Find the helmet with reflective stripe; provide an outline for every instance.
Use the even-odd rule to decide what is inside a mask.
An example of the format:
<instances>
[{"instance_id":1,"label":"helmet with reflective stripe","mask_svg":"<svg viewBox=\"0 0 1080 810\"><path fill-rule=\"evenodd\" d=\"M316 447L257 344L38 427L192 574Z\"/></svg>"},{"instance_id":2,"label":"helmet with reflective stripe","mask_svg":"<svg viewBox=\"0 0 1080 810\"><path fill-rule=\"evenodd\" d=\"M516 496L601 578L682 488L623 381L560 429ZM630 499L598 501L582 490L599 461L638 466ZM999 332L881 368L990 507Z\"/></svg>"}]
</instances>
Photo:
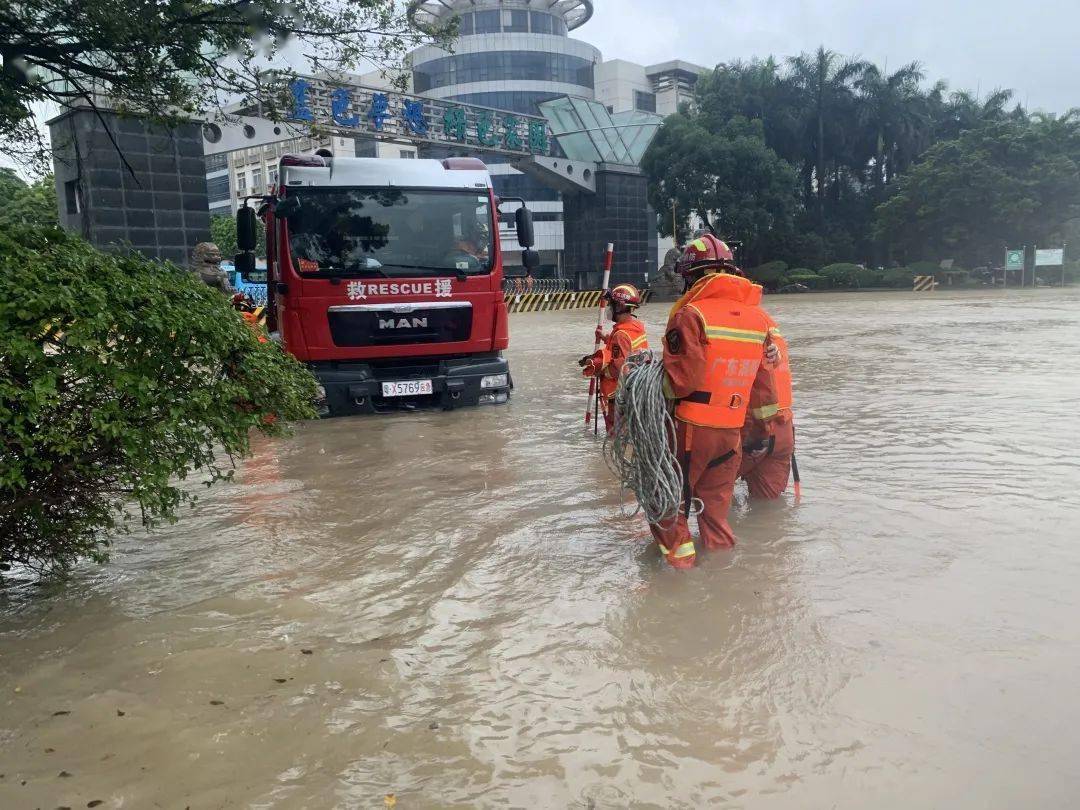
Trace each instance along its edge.
<instances>
[{"instance_id":1,"label":"helmet with reflective stripe","mask_svg":"<svg viewBox=\"0 0 1080 810\"><path fill-rule=\"evenodd\" d=\"M630 284L619 284L606 293L605 298L615 304L620 304L629 308L635 308L641 305L642 301L641 295L637 288Z\"/></svg>"},{"instance_id":2,"label":"helmet with reflective stripe","mask_svg":"<svg viewBox=\"0 0 1080 810\"><path fill-rule=\"evenodd\" d=\"M692 240L686 247L682 256L676 264L676 268L683 276L688 276L701 269L715 268L724 272L737 272L734 259L734 254L727 244L711 233L706 233Z\"/></svg>"}]
</instances>

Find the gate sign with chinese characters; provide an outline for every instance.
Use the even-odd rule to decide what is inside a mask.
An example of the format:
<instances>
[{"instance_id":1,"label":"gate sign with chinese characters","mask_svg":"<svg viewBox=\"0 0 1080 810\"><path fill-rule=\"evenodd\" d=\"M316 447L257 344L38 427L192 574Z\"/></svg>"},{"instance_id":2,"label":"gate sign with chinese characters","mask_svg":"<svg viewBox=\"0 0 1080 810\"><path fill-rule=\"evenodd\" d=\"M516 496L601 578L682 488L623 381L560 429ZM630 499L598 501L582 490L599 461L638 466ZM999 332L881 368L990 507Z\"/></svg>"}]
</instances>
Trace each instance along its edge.
<instances>
[{"instance_id":1,"label":"gate sign with chinese characters","mask_svg":"<svg viewBox=\"0 0 1080 810\"><path fill-rule=\"evenodd\" d=\"M449 147L466 147L471 150L523 155L549 155L551 138L545 118L444 100L427 98L356 85L341 85L310 77L301 77L291 81L292 110L289 120L345 133L394 140L431 143Z\"/></svg>"}]
</instances>

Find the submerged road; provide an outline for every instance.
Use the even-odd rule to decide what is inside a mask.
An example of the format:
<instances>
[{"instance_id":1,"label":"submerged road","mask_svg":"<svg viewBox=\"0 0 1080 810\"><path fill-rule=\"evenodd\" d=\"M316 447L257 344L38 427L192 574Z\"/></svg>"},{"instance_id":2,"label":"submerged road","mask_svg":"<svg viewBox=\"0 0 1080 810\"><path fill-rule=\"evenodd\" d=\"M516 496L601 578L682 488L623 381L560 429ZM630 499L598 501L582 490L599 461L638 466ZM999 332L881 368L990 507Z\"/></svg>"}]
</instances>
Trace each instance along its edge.
<instances>
[{"instance_id":1,"label":"submerged road","mask_svg":"<svg viewBox=\"0 0 1080 810\"><path fill-rule=\"evenodd\" d=\"M804 503L747 505L741 494L732 515L739 545L683 575L663 568L640 519L627 519L597 442L581 428L586 394L574 360L591 348L592 311L513 316L510 360L518 390L507 407L300 424L292 439L260 443L233 483L213 489L180 523L152 537L122 538L107 566L83 565L65 585L0 595L0 807L207 808L339 808L396 807L647 808L1067 808L1080 792L1080 703L1075 694L1080 675L1080 291L996 291L983 293L805 295L765 300L792 344ZM667 308L657 303L643 313L656 340Z\"/></svg>"}]
</instances>

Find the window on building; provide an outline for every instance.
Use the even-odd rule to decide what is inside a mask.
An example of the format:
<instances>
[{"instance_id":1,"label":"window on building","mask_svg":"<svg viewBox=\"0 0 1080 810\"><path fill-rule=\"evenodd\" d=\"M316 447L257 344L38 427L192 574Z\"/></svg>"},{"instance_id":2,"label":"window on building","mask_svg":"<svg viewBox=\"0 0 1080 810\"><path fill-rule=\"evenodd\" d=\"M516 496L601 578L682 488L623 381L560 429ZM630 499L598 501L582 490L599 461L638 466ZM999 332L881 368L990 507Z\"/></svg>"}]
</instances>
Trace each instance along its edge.
<instances>
[{"instance_id":1,"label":"window on building","mask_svg":"<svg viewBox=\"0 0 1080 810\"><path fill-rule=\"evenodd\" d=\"M467 104L474 104L532 115L539 115L537 105L542 102L558 98L559 94L548 93L536 91L496 91L490 92L456 95L454 99Z\"/></svg>"},{"instance_id":2,"label":"window on building","mask_svg":"<svg viewBox=\"0 0 1080 810\"><path fill-rule=\"evenodd\" d=\"M558 82L594 88L594 64L589 60L571 55L538 51L497 51L459 54L438 59L418 65L413 72L415 92L425 92L431 89L468 83L499 80L525 80Z\"/></svg>"},{"instance_id":3,"label":"window on building","mask_svg":"<svg viewBox=\"0 0 1080 810\"><path fill-rule=\"evenodd\" d=\"M207 179L207 185L208 201L211 203L224 201L228 200L230 196L229 185L229 179L227 175L222 175L217 177Z\"/></svg>"},{"instance_id":4,"label":"window on building","mask_svg":"<svg viewBox=\"0 0 1080 810\"><path fill-rule=\"evenodd\" d=\"M656 112L656 94L634 90L634 108L639 111Z\"/></svg>"},{"instance_id":5,"label":"window on building","mask_svg":"<svg viewBox=\"0 0 1080 810\"><path fill-rule=\"evenodd\" d=\"M399 158L404 159L416 159L416 153L414 150L404 149L399 151Z\"/></svg>"},{"instance_id":6,"label":"window on building","mask_svg":"<svg viewBox=\"0 0 1080 810\"><path fill-rule=\"evenodd\" d=\"M530 12L531 31L534 33L547 34L554 34L555 30L554 22L555 18L551 15L540 12Z\"/></svg>"},{"instance_id":7,"label":"window on building","mask_svg":"<svg viewBox=\"0 0 1080 810\"><path fill-rule=\"evenodd\" d=\"M272 187L276 187L278 183L278 171L275 167L274 169L268 169L268 184Z\"/></svg>"},{"instance_id":8,"label":"window on building","mask_svg":"<svg viewBox=\"0 0 1080 810\"><path fill-rule=\"evenodd\" d=\"M238 172L236 175L236 187L238 192L246 191L247 186L246 184L247 182L246 173L242 172Z\"/></svg>"},{"instance_id":9,"label":"window on building","mask_svg":"<svg viewBox=\"0 0 1080 810\"><path fill-rule=\"evenodd\" d=\"M66 213L69 215L77 215L80 211L78 180L69 180L64 183ZM226 195L227 193L227 177L226 179Z\"/></svg>"},{"instance_id":10,"label":"window on building","mask_svg":"<svg viewBox=\"0 0 1080 810\"><path fill-rule=\"evenodd\" d=\"M262 193L264 189L262 187L262 178L263 174L261 169L254 169L251 174L251 185L253 193Z\"/></svg>"},{"instance_id":11,"label":"window on building","mask_svg":"<svg viewBox=\"0 0 1080 810\"><path fill-rule=\"evenodd\" d=\"M205 157L206 173L223 170L228 168L228 157L226 153L219 153L217 154L208 155Z\"/></svg>"},{"instance_id":12,"label":"window on building","mask_svg":"<svg viewBox=\"0 0 1080 810\"><path fill-rule=\"evenodd\" d=\"M503 11L503 30L507 32L528 32L529 28L529 12L522 10Z\"/></svg>"},{"instance_id":13,"label":"window on building","mask_svg":"<svg viewBox=\"0 0 1080 810\"><path fill-rule=\"evenodd\" d=\"M474 33L474 19L473 14L469 13L470 14L463 14L459 16L460 25L459 26L459 35L470 35Z\"/></svg>"},{"instance_id":14,"label":"window on building","mask_svg":"<svg viewBox=\"0 0 1080 810\"><path fill-rule=\"evenodd\" d=\"M498 33L501 29L501 12L496 10L494 11L479 11L474 13L475 25L475 33L479 34L490 33Z\"/></svg>"}]
</instances>

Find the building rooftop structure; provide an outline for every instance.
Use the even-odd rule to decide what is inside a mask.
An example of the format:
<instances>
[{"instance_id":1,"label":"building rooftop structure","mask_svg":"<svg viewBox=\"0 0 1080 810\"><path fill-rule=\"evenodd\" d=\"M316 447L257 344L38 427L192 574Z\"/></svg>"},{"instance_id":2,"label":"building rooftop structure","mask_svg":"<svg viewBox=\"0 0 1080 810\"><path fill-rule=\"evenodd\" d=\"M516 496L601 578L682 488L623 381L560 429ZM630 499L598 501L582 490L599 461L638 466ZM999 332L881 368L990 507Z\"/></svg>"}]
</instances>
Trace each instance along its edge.
<instances>
[{"instance_id":1,"label":"building rooftop structure","mask_svg":"<svg viewBox=\"0 0 1080 810\"><path fill-rule=\"evenodd\" d=\"M453 19L474 11L476 6L475 0L410 0L407 10L408 18L423 31L432 32L440 29ZM593 0L538 0L534 2L527 0L505 0L499 4L501 10L511 11L517 9L528 11L541 12L561 18L565 22L566 30L574 30L588 21L593 15ZM489 31L463 30L459 34L489 33ZM566 33L554 31L550 33Z\"/></svg>"}]
</instances>

